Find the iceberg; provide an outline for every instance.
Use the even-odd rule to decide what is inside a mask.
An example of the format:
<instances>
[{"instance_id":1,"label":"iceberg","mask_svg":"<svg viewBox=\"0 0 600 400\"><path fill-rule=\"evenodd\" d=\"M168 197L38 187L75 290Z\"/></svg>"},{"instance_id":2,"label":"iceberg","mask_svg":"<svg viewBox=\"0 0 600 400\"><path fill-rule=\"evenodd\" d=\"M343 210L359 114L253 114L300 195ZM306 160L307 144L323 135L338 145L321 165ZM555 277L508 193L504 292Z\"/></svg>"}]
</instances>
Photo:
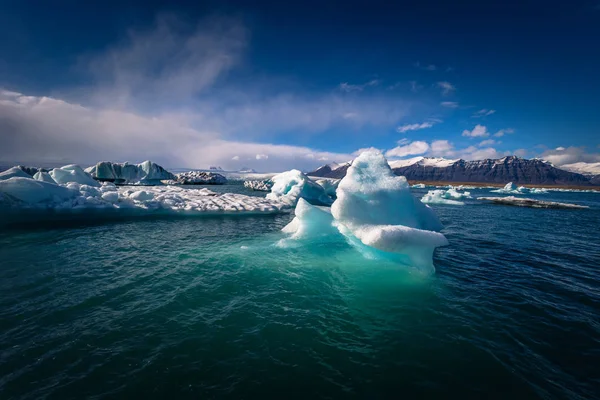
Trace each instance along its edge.
<instances>
[{"instance_id":1,"label":"iceberg","mask_svg":"<svg viewBox=\"0 0 600 400\"><path fill-rule=\"evenodd\" d=\"M183 173L177 174L175 184L190 185L222 185L227 183L227 179L223 175L216 173L211 172L195 171L190 171Z\"/></svg>"},{"instance_id":2,"label":"iceberg","mask_svg":"<svg viewBox=\"0 0 600 400\"><path fill-rule=\"evenodd\" d=\"M56 182L48 172L41 171L37 171L33 176L33 179L44 182L56 184Z\"/></svg>"},{"instance_id":3,"label":"iceberg","mask_svg":"<svg viewBox=\"0 0 600 400\"><path fill-rule=\"evenodd\" d=\"M61 203L68 199L72 199L81 194L74 190L55 184L24 177L14 177L9 179L0 181L0 194L4 195L0 201L4 200L13 202L18 201L29 204L36 204L44 202L55 203Z\"/></svg>"},{"instance_id":4,"label":"iceberg","mask_svg":"<svg viewBox=\"0 0 600 400\"><path fill-rule=\"evenodd\" d=\"M0 173L0 180L6 180L14 177L31 178L31 176L18 166L15 166L5 171Z\"/></svg>"},{"instance_id":5,"label":"iceberg","mask_svg":"<svg viewBox=\"0 0 600 400\"><path fill-rule=\"evenodd\" d=\"M324 188L309 178L309 177L298 170L294 169L274 176L271 178L273 185L270 192L266 197L270 200L279 202L283 202L292 206L296 205L300 197L312 204L329 206L334 202L326 193Z\"/></svg>"},{"instance_id":6,"label":"iceberg","mask_svg":"<svg viewBox=\"0 0 600 400\"><path fill-rule=\"evenodd\" d=\"M115 163L103 161L85 170L94 178L99 181L106 181L121 184L155 185L161 183L162 180L172 180L176 177L159 165L150 161L145 161L139 164L119 163Z\"/></svg>"},{"instance_id":7,"label":"iceberg","mask_svg":"<svg viewBox=\"0 0 600 400\"><path fill-rule=\"evenodd\" d=\"M221 194L205 189L192 189L176 186L147 186L143 191L130 186L116 186L112 183L104 182L95 186L73 182L60 184L22 177L15 177L0 181L0 220L2 225L27 220L31 222L49 218L58 213L77 213L77 215L125 215L148 215L153 213L164 214L164 213L190 215L213 214L262 214L285 213L291 211L289 204L272 201L259 197L228 193Z\"/></svg>"},{"instance_id":8,"label":"iceberg","mask_svg":"<svg viewBox=\"0 0 600 400\"><path fill-rule=\"evenodd\" d=\"M415 184L411 186L411 188L420 189L425 189L426 187L426 185L422 183L418 183L420 184Z\"/></svg>"},{"instance_id":9,"label":"iceberg","mask_svg":"<svg viewBox=\"0 0 600 400\"><path fill-rule=\"evenodd\" d=\"M81 167L75 164L71 164L60 168L55 168L48 173L56 183L61 184L75 183L98 187L100 184L92 178L92 176L84 171Z\"/></svg>"},{"instance_id":10,"label":"iceberg","mask_svg":"<svg viewBox=\"0 0 600 400\"><path fill-rule=\"evenodd\" d=\"M408 183L404 177L395 175L383 155L377 152L365 152L356 158L339 184L337 191L337 198L331 207L331 218L328 212L299 200L296 209L296 218L282 230L292 238L303 238L326 234L336 234L332 227L337 228L337 235L342 234L351 246L356 248L367 258L383 257L411 267L423 274L431 274L434 270L432 258L434 248L448 244L447 239L439 232L442 227L433 210L412 196Z\"/></svg>"},{"instance_id":11,"label":"iceberg","mask_svg":"<svg viewBox=\"0 0 600 400\"><path fill-rule=\"evenodd\" d=\"M444 190L429 190L427 194L422 197L421 202L428 204L436 204L457 205L464 205L464 202L456 200L453 200L453 196L448 194L448 192L453 189Z\"/></svg>"},{"instance_id":12,"label":"iceberg","mask_svg":"<svg viewBox=\"0 0 600 400\"><path fill-rule=\"evenodd\" d=\"M251 190L257 191L261 191L270 192L271 189L273 184L270 180L246 180L248 181L244 181L244 187L245 187Z\"/></svg>"}]
</instances>

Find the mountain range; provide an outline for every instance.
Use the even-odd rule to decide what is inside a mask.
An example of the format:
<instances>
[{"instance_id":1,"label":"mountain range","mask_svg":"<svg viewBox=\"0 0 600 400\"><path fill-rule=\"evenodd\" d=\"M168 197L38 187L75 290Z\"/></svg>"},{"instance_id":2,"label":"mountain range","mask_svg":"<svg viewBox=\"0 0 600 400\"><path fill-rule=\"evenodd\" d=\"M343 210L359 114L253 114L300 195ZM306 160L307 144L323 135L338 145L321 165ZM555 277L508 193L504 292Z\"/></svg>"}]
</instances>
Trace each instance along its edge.
<instances>
[{"instance_id":1,"label":"mountain range","mask_svg":"<svg viewBox=\"0 0 600 400\"><path fill-rule=\"evenodd\" d=\"M508 156L498 159L491 159L468 161L461 159L453 160L441 158L421 157L415 157L410 159L389 161L390 166L396 175L401 175L412 181L419 181L493 183L503 183L512 182L519 184L580 185L600 185L600 165L595 166L590 164L582 163L573 164L560 168L547 161L538 158L528 159L515 156ZM341 164L327 164L307 174L311 176L334 178L340 179L344 177L351 162Z\"/></svg>"}]
</instances>

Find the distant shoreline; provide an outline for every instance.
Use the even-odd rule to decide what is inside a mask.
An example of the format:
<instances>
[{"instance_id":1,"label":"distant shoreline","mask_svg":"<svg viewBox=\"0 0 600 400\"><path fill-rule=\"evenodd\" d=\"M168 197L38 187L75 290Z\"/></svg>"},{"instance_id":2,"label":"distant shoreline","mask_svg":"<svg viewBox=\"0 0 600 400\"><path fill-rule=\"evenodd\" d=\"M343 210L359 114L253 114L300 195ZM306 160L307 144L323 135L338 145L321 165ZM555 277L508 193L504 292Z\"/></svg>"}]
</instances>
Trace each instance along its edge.
<instances>
[{"instance_id":1,"label":"distant shoreline","mask_svg":"<svg viewBox=\"0 0 600 400\"><path fill-rule=\"evenodd\" d=\"M409 180L409 185L422 184L434 186L447 186L449 185L456 186L465 185L463 186L486 187L496 187L500 188L504 187L506 183L475 182L459 182L437 181L423 181ZM522 186L536 188L567 189L600 191L600 186L587 185L567 185L545 184L524 184L514 183L518 186Z\"/></svg>"}]
</instances>

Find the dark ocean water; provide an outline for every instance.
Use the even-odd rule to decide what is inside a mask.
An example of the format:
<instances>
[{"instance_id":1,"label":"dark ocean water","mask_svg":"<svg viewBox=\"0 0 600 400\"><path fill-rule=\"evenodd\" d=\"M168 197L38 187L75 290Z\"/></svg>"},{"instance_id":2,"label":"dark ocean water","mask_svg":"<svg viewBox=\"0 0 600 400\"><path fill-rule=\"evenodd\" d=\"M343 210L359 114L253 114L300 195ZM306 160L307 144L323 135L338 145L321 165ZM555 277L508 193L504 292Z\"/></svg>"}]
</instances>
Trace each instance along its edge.
<instances>
[{"instance_id":1,"label":"dark ocean water","mask_svg":"<svg viewBox=\"0 0 600 400\"><path fill-rule=\"evenodd\" d=\"M78 221L0 230L0 399L163 398L505 398L598 399L600 388L600 193L554 193L536 198L590 205L590 210L554 210L511 207L470 201L464 206L433 206L443 223L450 245L435 251L436 275L423 279L394 264L366 259L345 243L305 243L286 250L273 245L284 236L278 231L290 221L291 215L243 217L176 218ZM245 191L240 185L215 190ZM474 195L488 195L487 190L474 190Z\"/></svg>"}]
</instances>

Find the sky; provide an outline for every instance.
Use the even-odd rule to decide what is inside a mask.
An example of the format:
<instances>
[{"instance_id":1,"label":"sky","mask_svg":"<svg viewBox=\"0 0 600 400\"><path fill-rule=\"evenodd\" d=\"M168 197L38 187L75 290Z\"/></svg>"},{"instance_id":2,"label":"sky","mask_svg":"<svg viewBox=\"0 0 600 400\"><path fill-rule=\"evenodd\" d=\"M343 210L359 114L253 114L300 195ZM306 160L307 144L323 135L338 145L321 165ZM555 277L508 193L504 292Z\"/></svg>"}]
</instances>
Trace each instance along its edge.
<instances>
[{"instance_id":1,"label":"sky","mask_svg":"<svg viewBox=\"0 0 600 400\"><path fill-rule=\"evenodd\" d=\"M600 1L433 1L363 2L199 1L7 1L0 2L0 145L0 164L23 163L32 165L71 163L90 165L98 161L140 162L149 159L169 168L220 166L233 171L244 167L273 172L296 168L309 171L322 164L349 161L363 149L376 148L392 159L420 156L473 159L497 158L512 154L528 158L541 157L557 165L600 161Z\"/></svg>"}]
</instances>

